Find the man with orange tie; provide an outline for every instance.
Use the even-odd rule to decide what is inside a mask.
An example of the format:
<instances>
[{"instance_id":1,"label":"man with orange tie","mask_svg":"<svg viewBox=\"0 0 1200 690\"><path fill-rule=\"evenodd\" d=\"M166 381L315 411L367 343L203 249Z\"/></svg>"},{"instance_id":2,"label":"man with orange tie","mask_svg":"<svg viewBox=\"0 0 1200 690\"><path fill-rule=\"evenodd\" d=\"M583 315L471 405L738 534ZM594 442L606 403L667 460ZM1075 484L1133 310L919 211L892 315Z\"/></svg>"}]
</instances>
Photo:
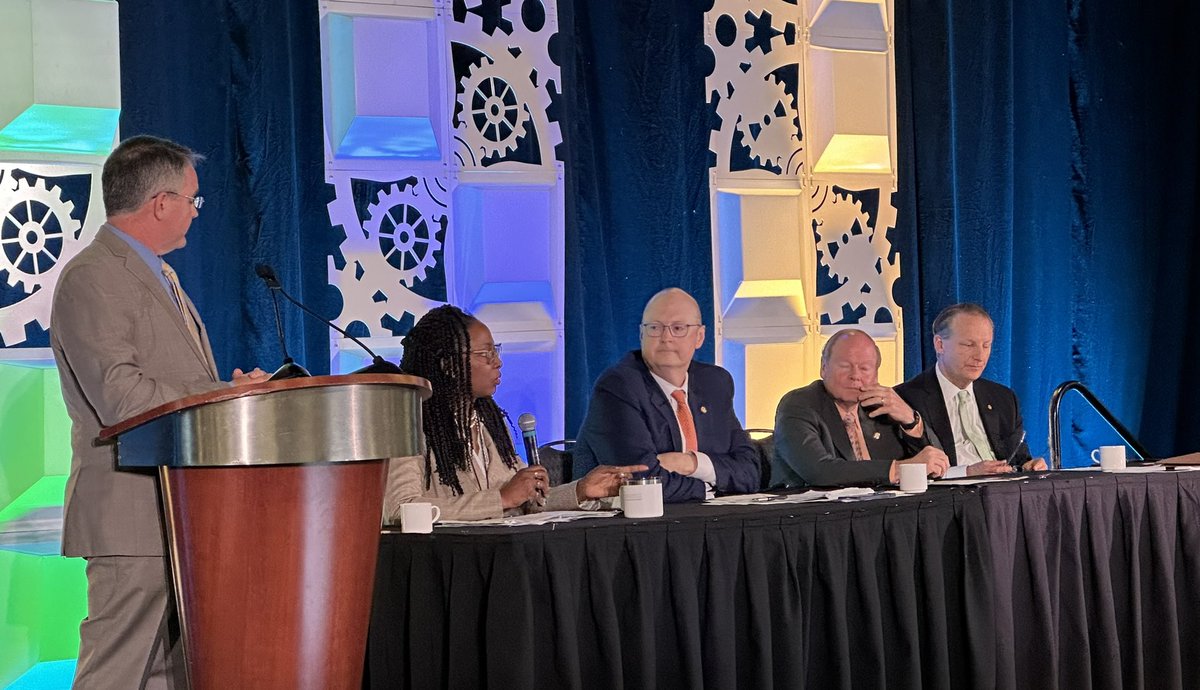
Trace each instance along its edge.
<instances>
[{"instance_id":1,"label":"man with orange tie","mask_svg":"<svg viewBox=\"0 0 1200 690\"><path fill-rule=\"evenodd\" d=\"M761 476L756 451L733 410L733 379L722 367L693 361L693 356L706 336L697 302L680 288L668 288L654 295L646 305L640 326L641 350L633 351L598 377L574 452L574 476L580 477L599 464L617 465L646 464L651 468L647 475L662 479L664 502L700 501L717 493L745 493L757 490Z\"/></svg>"}]
</instances>

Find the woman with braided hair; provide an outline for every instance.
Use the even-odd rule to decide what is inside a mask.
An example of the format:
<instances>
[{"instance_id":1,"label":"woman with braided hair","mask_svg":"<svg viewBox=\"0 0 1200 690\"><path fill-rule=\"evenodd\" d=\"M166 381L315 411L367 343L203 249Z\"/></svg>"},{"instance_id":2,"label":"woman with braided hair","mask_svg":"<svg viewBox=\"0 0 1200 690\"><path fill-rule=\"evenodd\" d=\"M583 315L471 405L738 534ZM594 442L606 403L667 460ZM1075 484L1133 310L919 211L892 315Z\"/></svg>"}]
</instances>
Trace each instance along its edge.
<instances>
[{"instance_id":1,"label":"woman with braided hair","mask_svg":"<svg viewBox=\"0 0 1200 690\"><path fill-rule=\"evenodd\" d=\"M400 504L417 501L437 504L444 519L477 520L521 512L528 506L553 510L592 509L603 507L598 499L616 495L622 479L648 468L644 466L599 466L580 480L554 488L549 487L545 469L539 466L525 467L517 455L508 428L508 417L492 397L501 380L499 348L486 325L456 307L448 305L431 310L416 323L404 340L403 372L429 379L434 393L423 403L423 428L426 444L425 456L393 459L389 466L385 512L387 522L398 522Z\"/></svg>"}]
</instances>

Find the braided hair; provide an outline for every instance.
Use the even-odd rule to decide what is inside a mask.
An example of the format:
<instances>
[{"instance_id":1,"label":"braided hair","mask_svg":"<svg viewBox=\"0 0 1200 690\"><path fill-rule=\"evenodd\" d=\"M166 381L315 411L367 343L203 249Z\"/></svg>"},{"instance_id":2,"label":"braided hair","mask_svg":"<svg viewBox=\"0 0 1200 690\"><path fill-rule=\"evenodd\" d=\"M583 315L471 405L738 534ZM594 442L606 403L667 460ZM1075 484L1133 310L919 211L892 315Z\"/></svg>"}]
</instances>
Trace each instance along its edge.
<instances>
[{"instance_id":1,"label":"braided hair","mask_svg":"<svg viewBox=\"0 0 1200 690\"><path fill-rule=\"evenodd\" d=\"M517 455L509 431L512 422L491 396L475 399L471 388L470 337L468 328L479 321L471 315L452 305L445 305L429 311L415 324L403 340L403 355L400 367L404 372L430 380L433 393L423 404L423 429L426 440L425 465L425 483L427 491L431 485L434 459L439 482L451 488L456 495L464 494L457 473L470 467L471 411L477 415L492 438L506 466L516 469L518 465Z\"/></svg>"}]
</instances>

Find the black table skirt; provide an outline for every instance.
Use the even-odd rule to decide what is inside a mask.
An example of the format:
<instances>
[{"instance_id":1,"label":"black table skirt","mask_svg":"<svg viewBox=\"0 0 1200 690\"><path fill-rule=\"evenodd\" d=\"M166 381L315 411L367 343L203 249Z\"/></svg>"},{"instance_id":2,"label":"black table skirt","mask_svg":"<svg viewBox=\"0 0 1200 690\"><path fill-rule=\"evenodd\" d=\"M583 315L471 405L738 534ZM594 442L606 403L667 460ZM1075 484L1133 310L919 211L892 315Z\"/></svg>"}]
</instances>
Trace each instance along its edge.
<instances>
[{"instance_id":1,"label":"black table skirt","mask_svg":"<svg viewBox=\"0 0 1200 690\"><path fill-rule=\"evenodd\" d=\"M369 687L534 688L855 688L1200 687L1200 646L1194 620L1200 609L1200 473L1100 474L1059 473L1048 478L967 488L932 488L928 494L863 502L765 507L668 506L665 517L653 520L601 519L543 528L440 528L432 535L383 535L368 650L367 674Z\"/></svg>"}]
</instances>

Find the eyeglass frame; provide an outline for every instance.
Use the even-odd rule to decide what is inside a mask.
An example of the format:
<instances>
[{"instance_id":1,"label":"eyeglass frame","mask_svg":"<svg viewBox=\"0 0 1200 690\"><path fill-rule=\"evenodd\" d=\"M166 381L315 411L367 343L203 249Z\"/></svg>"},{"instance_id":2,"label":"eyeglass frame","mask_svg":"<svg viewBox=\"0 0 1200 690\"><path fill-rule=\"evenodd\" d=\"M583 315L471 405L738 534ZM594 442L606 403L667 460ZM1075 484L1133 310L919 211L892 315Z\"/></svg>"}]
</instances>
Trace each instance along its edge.
<instances>
[{"instance_id":1,"label":"eyeglass frame","mask_svg":"<svg viewBox=\"0 0 1200 690\"><path fill-rule=\"evenodd\" d=\"M186 199L190 201L195 210L199 211L202 207L205 201L204 197L202 195L190 196L173 191L165 190L158 194L167 194L172 195Z\"/></svg>"},{"instance_id":2,"label":"eyeglass frame","mask_svg":"<svg viewBox=\"0 0 1200 690\"><path fill-rule=\"evenodd\" d=\"M692 324L665 324L657 322L639 323L639 329L647 336L651 338L659 338L665 333L670 333L673 338L683 338L688 336L693 328L700 328L704 326L704 323ZM682 333L676 333L676 329L683 329ZM659 333L653 333L655 329Z\"/></svg>"},{"instance_id":3,"label":"eyeglass frame","mask_svg":"<svg viewBox=\"0 0 1200 690\"><path fill-rule=\"evenodd\" d=\"M501 358L502 344L497 343L489 348L477 350L468 350L467 355L479 355L487 365L494 364L497 360Z\"/></svg>"}]
</instances>

